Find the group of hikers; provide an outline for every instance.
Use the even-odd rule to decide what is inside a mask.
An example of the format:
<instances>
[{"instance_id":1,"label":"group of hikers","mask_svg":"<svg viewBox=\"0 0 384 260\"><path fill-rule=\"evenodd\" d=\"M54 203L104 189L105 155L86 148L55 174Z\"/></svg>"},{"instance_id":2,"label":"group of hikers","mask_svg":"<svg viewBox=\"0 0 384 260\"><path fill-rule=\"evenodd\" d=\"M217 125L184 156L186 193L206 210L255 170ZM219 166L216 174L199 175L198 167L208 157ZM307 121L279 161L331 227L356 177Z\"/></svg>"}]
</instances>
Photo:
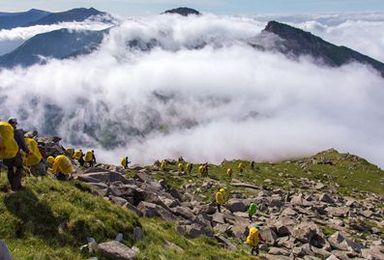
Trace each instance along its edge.
<instances>
[{"instance_id":1,"label":"group of hikers","mask_svg":"<svg viewBox=\"0 0 384 260\"><path fill-rule=\"evenodd\" d=\"M7 168L7 175L12 191L17 191L23 188L21 180L24 172L24 166L33 167L41 163L44 158L49 166L48 172L54 175L57 180L69 180L74 170L72 161L76 160L81 167L91 167L95 166L97 162L94 150L90 150L85 153L80 149L75 151L73 148L66 149L64 154L60 154L56 156L44 156L40 150L37 141L32 137L25 137L22 129L17 128L18 122L16 118L10 117L7 122L0 122L0 159ZM264 241L259 232L259 227L253 225L249 230L249 233L246 242L252 247L251 254L259 254L259 250L258 246L260 241ZM215 194L215 200L218 212L222 212L222 207L225 203L226 199L225 189L221 187ZM177 166L179 172L183 173L192 174L193 164L185 161L181 158L179 158ZM203 163L198 166L197 171L202 178L208 176L209 167L208 163ZM256 213L257 207L255 203L251 203L248 207L248 215L251 222L253 217ZM124 169L128 169L130 162L127 155L121 161L121 165ZM161 170L166 170L169 164L169 160L163 160L158 165ZM238 165L238 173L243 173L245 169L245 164L241 161ZM227 174L231 179L233 172L232 168L227 168ZM250 168L254 170L254 162L250 162Z\"/></svg>"},{"instance_id":2,"label":"group of hikers","mask_svg":"<svg viewBox=\"0 0 384 260\"><path fill-rule=\"evenodd\" d=\"M35 138L37 134L36 130L31 136L25 136L24 130L18 128L18 122L16 118L12 117L5 121L0 121L0 159L7 168L7 175L12 191L17 191L23 188L21 180L25 169L28 171L35 168L43 162L44 160L49 167L46 172L53 174L53 176L59 180L67 180L71 179L71 174L74 172L73 161L77 161L81 167L92 167L97 163L94 150L90 150L85 153L80 149L75 151L73 148L67 148L63 154L59 154L56 156L46 156L40 148ZM121 163L124 168L127 169L129 164L128 157L124 157Z\"/></svg>"}]
</instances>

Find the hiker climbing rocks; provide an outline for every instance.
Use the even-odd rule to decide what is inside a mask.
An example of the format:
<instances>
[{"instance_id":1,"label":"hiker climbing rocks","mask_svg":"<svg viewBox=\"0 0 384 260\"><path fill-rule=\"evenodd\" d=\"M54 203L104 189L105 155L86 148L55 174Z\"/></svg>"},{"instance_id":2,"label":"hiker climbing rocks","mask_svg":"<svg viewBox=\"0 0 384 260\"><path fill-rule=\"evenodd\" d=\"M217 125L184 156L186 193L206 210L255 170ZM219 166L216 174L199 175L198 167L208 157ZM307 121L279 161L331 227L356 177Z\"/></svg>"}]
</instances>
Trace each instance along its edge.
<instances>
[{"instance_id":1,"label":"hiker climbing rocks","mask_svg":"<svg viewBox=\"0 0 384 260\"><path fill-rule=\"evenodd\" d=\"M191 163L187 163L186 168L186 172L189 174L193 173L192 172L193 164Z\"/></svg>"},{"instance_id":2,"label":"hiker climbing rocks","mask_svg":"<svg viewBox=\"0 0 384 260\"><path fill-rule=\"evenodd\" d=\"M227 171L227 176L230 178L232 178L233 171L232 168L228 168Z\"/></svg>"},{"instance_id":3,"label":"hiker climbing rocks","mask_svg":"<svg viewBox=\"0 0 384 260\"><path fill-rule=\"evenodd\" d=\"M21 183L23 172L23 162L21 150L28 154L30 153L24 139L24 131L21 129L17 129L17 119L12 117L13 118L9 118L8 122L0 122L0 134L2 138L0 143L1 151L0 156L3 160L4 165L6 165L8 169L7 176L12 190L15 191L19 190L23 187Z\"/></svg>"},{"instance_id":4,"label":"hiker climbing rocks","mask_svg":"<svg viewBox=\"0 0 384 260\"><path fill-rule=\"evenodd\" d=\"M55 157L51 156L50 155L47 159L48 163L50 164L52 168L48 169L48 172L52 173L58 180L66 180L70 179L70 175L73 171L73 166L71 161L64 155L59 155Z\"/></svg>"},{"instance_id":5,"label":"hiker climbing rocks","mask_svg":"<svg viewBox=\"0 0 384 260\"><path fill-rule=\"evenodd\" d=\"M167 167L167 161L166 160L162 160L160 164L160 169L163 171L165 171Z\"/></svg>"},{"instance_id":6,"label":"hiker climbing rocks","mask_svg":"<svg viewBox=\"0 0 384 260\"><path fill-rule=\"evenodd\" d=\"M221 212L221 207L224 203L224 194L225 192L224 188L219 188L221 189L217 192L216 193L216 203L218 211L219 212Z\"/></svg>"},{"instance_id":7,"label":"hiker climbing rocks","mask_svg":"<svg viewBox=\"0 0 384 260\"><path fill-rule=\"evenodd\" d=\"M178 170L180 173L184 172L184 166L183 162L179 162L178 165Z\"/></svg>"},{"instance_id":8,"label":"hiker climbing rocks","mask_svg":"<svg viewBox=\"0 0 384 260\"><path fill-rule=\"evenodd\" d=\"M254 216L257 210L257 205L255 203L251 203L248 208L248 210L247 210L250 221L252 221L253 214Z\"/></svg>"},{"instance_id":9,"label":"hiker climbing rocks","mask_svg":"<svg viewBox=\"0 0 384 260\"><path fill-rule=\"evenodd\" d=\"M122 165L124 169L128 169L129 163L132 163L128 160L128 156L124 157L121 161L121 165Z\"/></svg>"},{"instance_id":10,"label":"hiker climbing rocks","mask_svg":"<svg viewBox=\"0 0 384 260\"><path fill-rule=\"evenodd\" d=\"M88 150L85 156L85 161L88 165L89 167L93 167L96 163L96 159L94 154L94 150L90 150L89 152Z\"/></svg>"},{"instance_id":11,"label":"hiker climbing rocks","mask_svg":"<svg viewBox=\"0 0 384 260\"><path fill-rule=\"evenodd\" d=\"M202 176L203 177L204 176L204 172L205 168L204 165L200 165L198 169L198 171L201 177Z\"/></svg>"},{"instance_id":12,"label":"hiker climbing rocks","mask_svg":"<svg viewBox=\"0 0 384 260\"><path fill-rule=\"evenodd\" d=\"M241 161L238 165L238 169L241 174L244 170L244 165Z\"/></svg>"},{"instance_id":13,"label":"hiker climbing rocks","mask_svg":"<svg viewBox=\"0 0 384 260\"><path fill-rule=\"evenodd\" d=\"M250 164L250 167L253 171L254 169L255 163L253 160Z\"/></svg>"},{"instance_id":14,"label":"hiker climbing rocks","mask_svg":"<svg viewBox=\"0 0 384 260\"><path fill-rule=\"evenodd\" d=\"M257 256L258 254L259 256L259 243L260 241L265 242L265 241L261 236L258 228L256 227L251 227L249 230L249 234L246 239L246 243L252 247L251 251L251 255L254 255L255 252Z\"/></svg>"},{"instance_id":15,"label":"hiker climbing rocks","mask_svg":"<svg viewBox=\"0 0 384 260\"><path fill-rule=\"evenodd\" d=\"M84 152L83 154L82 149L80 149L75 152L73 157L79 162L80 166L84 166L84 162L85 163L83 156L84 158Z\"/></svg>"}]
</instances>

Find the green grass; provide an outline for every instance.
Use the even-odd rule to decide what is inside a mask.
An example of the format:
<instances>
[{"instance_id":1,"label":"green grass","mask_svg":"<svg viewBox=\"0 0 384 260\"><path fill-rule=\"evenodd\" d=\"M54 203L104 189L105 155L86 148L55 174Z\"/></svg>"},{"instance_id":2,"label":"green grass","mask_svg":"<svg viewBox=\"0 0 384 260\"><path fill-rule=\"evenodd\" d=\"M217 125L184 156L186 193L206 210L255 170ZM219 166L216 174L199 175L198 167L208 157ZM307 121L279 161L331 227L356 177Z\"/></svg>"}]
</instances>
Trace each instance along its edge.
<instances>
[{"instance_id":1,"label":"green grass","mask_svg":"<svg viewBox=\"0 0 384 260\"><path fill-rule=\"evenodd\" d=\"M298 190L300 187L300 178L306 178L310 180L319 181L328 186L335 188L340 194L347 195L357 195L363 192L373 192L379 194L384 195L384 172L376 166L359 157L348 154L343 154L333 150L329 150L304 159L285 161L277 163L256 163L254 169L250 169L250 162L238 160L228 161L224 161L219 165L209 164L209 177L220 182L230 192L241 192L247 195L252 192L248 189L236 188L230 186L231 179L226 174L227 168L233 168L233 177L231 178L244 182L260 186ZM178 188L188 183L195 183L198 188L207 179L199 176L197 172L198 165L195 164L191 175L181 176L168 172L160 171L155 175L157 179L165 179L168 185L174 188ZM197 189L196 193L202 194L208 200L212 200L214 192L220 187L217 184L208 190ZM240 174L236 166L242 161L246 166L245 171ZM171 165L169 170L177 170L176 165ZM263 182L269 178L272 182L271 184ZM332 162L332 165L322 163L322 162Z\"/></svg>"},{"instance_id":2,"label":"green grass","mask_svg":"<svg viewBox=\"0 0 384 260\"><path fill-rule=\"evenodd\" d=\"M25 177L23 181L26 188L21 191L14 193L7 192L8 185L4 171L0 177L0 236L8 245L14 259L86 259L92 256L85 252L81 252L79 248L87 242L87 237L94 237L99 242L113 240L118 232L124 234L124 243L129 246L137 246L140 250L139 259L181 259L249 259L246 252L241 250L234 252L223 249L214 239L206 238L189 239L177 233L174 224L157 219L139 218L129 210L114 205L100 197L96 197L89 193L89 188L86 184L75 181L67 182L60 182L47 177ZM144 237L143 241L133 242L132 233L135 226L143 227ZM181 248L181 252L172 247L166 248L166 243L174 244Z\"/></svg>"}]
</instances>

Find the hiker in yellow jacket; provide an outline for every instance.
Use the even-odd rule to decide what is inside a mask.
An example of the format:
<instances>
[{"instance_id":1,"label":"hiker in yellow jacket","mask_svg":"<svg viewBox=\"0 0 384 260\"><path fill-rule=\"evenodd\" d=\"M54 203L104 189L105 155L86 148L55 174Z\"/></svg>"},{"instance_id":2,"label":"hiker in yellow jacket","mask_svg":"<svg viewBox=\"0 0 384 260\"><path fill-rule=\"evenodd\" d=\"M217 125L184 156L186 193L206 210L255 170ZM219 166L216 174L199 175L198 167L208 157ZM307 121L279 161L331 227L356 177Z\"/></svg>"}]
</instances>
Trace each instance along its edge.
<instances>
[{"instance_id":1,"label":"hiker in yellow jacket","mask_svg":"<svg viewBox=\"0 0 384 260\"><path fill-rule=\"evenodd\" d=\"M67 180L72 176L70 176L73 171L73 166L71 161L64 155L59 155L55 157L51 156L50 155L47 159L48 162L52 167L48 169L48 172L52 173L58 180Z\"/></svg>"},{"instance_id":2,"label":"hiker in yellow jacket","mask_svg":"<svg viewBox=\"0 0 384 260\"><path fill-rule=\"evenodd\" d=\"M246 239L246 243L252 247L251 251L251 255L254 255L255 251L257 256L258 254L259 256L259 243L260 241L265 242L265 241L261 236L258 228L256 227L252 227L249 229L249 233Z\"/></svg>"},{"instance_id":3,"label":"hiker in yellow jacket","mask_svg":"<svg viewBox=\"0 0 384 260\"><path fill-rule=\"evenodd\" d=\"M225 190L223 188L219 188L221 189L217 192L216 193L216 203L218 211L219 212L221 212L221 206L225 204L224 203L225 199L224 200L225 194Z\"/></svg>"},{"instance_id":4,"label":"hiker in yellow jacket","mask_svg":"<svg viewBox=\"0 0 384 260\"><path fill-rule=\"evenodd\" d=\"M128 160L128 156L124 157L121 161L121 165L125 168L123 169L128 169L129 163L132 163Z\"/></svg>"},{"instance_id":5,"label":"hiker in yellow jacket","mask_svg":"<svg viewBox=\"0 0 384 260\"><path fill-rule=\"evenodd\" d=\"M166 160L162 160L160 164L160 169L163 171L165 171L167 167L167 161Z\"/></svg>"},{"instance_id":6,"label":"hiker in yellow jacket","mask_svg":"<svg viewBox=\"0 0 384 260\"><path fill-rule=\"evenodd\" d=\"M238 169L241 174L244 170L244 165L241 161L238 165Z\"/></svg>"},{"instance_id":7,"label":"hiker in yellow jacket","mask_svg":"<svg viewBox=\"0 0 384 260\"><path fill-rule=\"evenodd\" d=\"M83 156L84 158L84 152L83 154L82 149L80 149L76 151L75 152L73 156L73 159L75 159L79 162L80 166L84 166L84 162L85 163Z\"/></svg>"},{"instance_id":8,"label":"hiker in yellow jacket","mask_svg":"<svg viewBox=\"0 0 384 260\"><path fill-rule=\"evenodd\" d=\"M85 155L85 161L88 165L89 167L93 167L94 165L95 163L96 165L96 160L94 152L94 150L89 150L91 151L87 151L87 153Z\"/></svg>"},{"instance_id":9,"label":"hiker in yellow jacket","mask_svg":"<svg viewBox=\"0 0 384 260\"><path fill-rule=\"evenodd\" d=\"M227 171L227 176L230 178L232 178L233 171L232 168L228 168Z\"/></svg>"},{"instance_id":10,"label":"hiker in yellow jacket","mask_svg":"<svg viewBox=\"0 0 384 260\"><path fill-rule=\"evenodd\" d=\"M178 170L180 173L184 172L184 166L183 162L179 162L178 165Z\"/></svg>"},{"instance_id":11,"label":"hiker in yellow jacket","mask_svg":"<svg viewBox=\"0 0 384 260\"><path fill-rule=\"evenodd\" d=\"M189 174L193 173L192 172L193 164L191 163L187 163L186 168L186 172Z\"/></svg>"}]
</instances>

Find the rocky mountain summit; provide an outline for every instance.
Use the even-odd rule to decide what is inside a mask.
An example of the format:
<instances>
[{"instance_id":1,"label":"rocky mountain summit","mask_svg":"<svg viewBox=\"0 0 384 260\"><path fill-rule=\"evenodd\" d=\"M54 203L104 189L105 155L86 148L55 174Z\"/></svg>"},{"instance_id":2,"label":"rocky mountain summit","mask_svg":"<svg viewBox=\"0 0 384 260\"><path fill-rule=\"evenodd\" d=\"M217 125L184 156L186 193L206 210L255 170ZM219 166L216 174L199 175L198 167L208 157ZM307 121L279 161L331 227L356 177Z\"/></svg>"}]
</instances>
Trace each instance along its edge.
<instances>
[{"instance_id":1,"label":"rocky mountain summit","mask_svg":"<svg viewBox=\"0 0 384 260\"><path fill-rule=\"evenodd\" d=\"M183 16L196 15L200 15L202 14L198 11L194 9L186 7L180 7L178 8L167 10L163 13L166 14L178 14Z\"/></svg>"},{"instance_id":2,"label":"rocky mountain summit","mask_svg":"<svg viewBox=\"0 0 384 260\"><path fill-rule=\"evenodd\" d=\"M100 164L84 170L79 168L74 178L90 186L90 192L136 213L139 217L159 219L176 224L175 228L177 232L190 238L203 237L214 237L223 247L233 251L244 250L244 242L250 226L254 224L261 226L261 234L267 243L261 246L263 259L384 259L384 198L383 194L384 172L355 155L341 154L334 150L328 150L309 158L276 164L256 163L254 169L247 167L246 171L235 173L232 179L224 175L224 170L231 166L235 169L238 161L231 162L225 161L220 165L210 165L208 177L199 176L195 167L191 174L177 170L176 165L183 160L168 160L169 166L166 170L160 168L157 161L154 165L144 166L135 165L126 170L119 166ZM39 142L44 144L46 154L58 154L64 152L58 143L58 139L40 139ZM217 212L214 202L214 193L221 187L225 187L227 200L221 213ZM258 211L251 222L246 211L247 207L252 201L258 205ZM366 184L375 181L379 188L378 192L359 184L362 175ZM349 187L348 179L354 182ZM347 171L345 175L343 169Z\"/></svg>"}]
</instances>

